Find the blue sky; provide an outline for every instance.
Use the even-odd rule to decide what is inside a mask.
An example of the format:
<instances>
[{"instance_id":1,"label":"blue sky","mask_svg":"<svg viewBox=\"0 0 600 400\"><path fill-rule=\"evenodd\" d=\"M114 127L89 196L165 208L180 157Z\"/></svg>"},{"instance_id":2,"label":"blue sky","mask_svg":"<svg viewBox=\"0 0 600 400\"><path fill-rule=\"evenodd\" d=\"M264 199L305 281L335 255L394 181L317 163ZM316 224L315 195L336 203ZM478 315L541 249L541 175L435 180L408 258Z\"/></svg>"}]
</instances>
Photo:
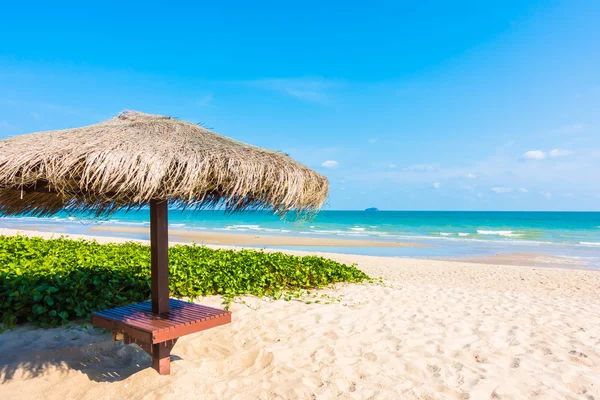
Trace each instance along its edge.
<instances>
[{"instance_id":1,"label":"blue sky","mask_svg":"<svg viewBox=\"0 0 600 400\"><path fill-rule=\"evenodd\" d=\"M0 38L0 138L36 131L85 125L108 119L124 109L164 114L202 123L220 133L256 145L283 151L327 176L332 182L328 209L361 209L373 206L385 209L528 210L600 210L600 1L585 1L419 2L255 2L125 3L105 1L94 7L80 2L4 4Z\"/></svg>"}]
</instances>

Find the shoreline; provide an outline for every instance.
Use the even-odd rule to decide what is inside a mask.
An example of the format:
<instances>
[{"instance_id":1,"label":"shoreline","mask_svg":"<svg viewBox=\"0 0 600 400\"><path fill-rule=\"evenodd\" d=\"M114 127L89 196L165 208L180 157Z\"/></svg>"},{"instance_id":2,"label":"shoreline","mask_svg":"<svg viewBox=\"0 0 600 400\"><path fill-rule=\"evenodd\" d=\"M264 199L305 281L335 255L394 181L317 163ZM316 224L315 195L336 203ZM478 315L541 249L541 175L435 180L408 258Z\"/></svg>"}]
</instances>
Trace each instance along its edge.
<instances>
[{"instance_id":1,"label":"shoreline","mask_svg":"<svg viewBox=\"0 0 600 400\"><path fill-rule=\"evenodd\" d=\"M202 232L190 230L169 229L169 238L194 242L200 244L223 245L248 246L266 245L267 246L285 246L348 247L429 247L425 244L399 241L382 241L362 239L340 239L324 237L322 238L294 236L253 234L239 233L226 233L210 231ZM89 228L89 232L106 232L117 233L119 232L149 235L149 228L121 226L108 225L106 226L96 226Z\"/></svg>"},{"instance_id":2,"label":"shoreline","mask_svg":"<svg viewBox=\"0 0 600 400\"><path fill-rule=\"evenodd\" d=\"M521 253L509 252L497 254L493 256L443 257L420 257L369 255L336 252L318 251L312 251L301 249L294 249L292 245L287 244L292 248L277 248L261 247L257 244L235 244L243 242L237 238L230 243L210 242L200 243L193 241L179 241L183 236L170 234L169 246L178 245L188 245L193 243L215 249L239 250L244 249L250 249L271 252L282 252L301 256L316 255L351 264L353 259L375 259L406 260L414 262L430 261L474 265L525 267L536 267L550 269L596 271L600 272L599 268L590 267L583 263L576 257L559 256L541 253ZM130 238L126 237L80 234L21 229L0 228L0 235L12 236L19 235L30 237L40 237L46 239L65 237L72 239L92 240L101 243L120 243L135 242L150 245L149 239ZM133 229L137 232L138 228L116 227L105 231L112 232L131 232L127 229ZM254 235L226 234L216 233L225 237L250 236ZM202 236L210 236L214 232L201 232ZM399 243L398 247L413 247L408 244ZM275 236L263 236L263 238L279 238ZM303 240L308 238L291 238Z\"/></svg>"},{"instance_id":3,"label":"shoreline","mask_svg":"<svg viewBox=\"0 0 600 400\"><path fill-rule=\"evenodd\" d=\"M474 263L520 265L588 269L600 269L600 255L595 237L577 238L578 242L553 242L518 239L519 233L514 239L501 236L513 231L510 227L486 228L484 238L466 237L455 237L449 234L424 236L411 234L379 236L369 231L363 232L367 223L361 228L356 227L345 233L339 230L326 230L321 233L303 230L291 230L279 231L256 221L243 219L230 221L225 225L196 228L182 224L176 217L170 228L170 238L172 242L222 246L238 246L251 248L321 252L454 261ZM130 223L120 219L88 223L69 219L49 220L30 218L22 220L7 219L0 221L0 229L52 232L63 234L127 238L132 239L149 239L149 223ZM585 238L586 245L581 244ZM440 231L446 230L439 226Z\"/></svg>"}]
</instances>

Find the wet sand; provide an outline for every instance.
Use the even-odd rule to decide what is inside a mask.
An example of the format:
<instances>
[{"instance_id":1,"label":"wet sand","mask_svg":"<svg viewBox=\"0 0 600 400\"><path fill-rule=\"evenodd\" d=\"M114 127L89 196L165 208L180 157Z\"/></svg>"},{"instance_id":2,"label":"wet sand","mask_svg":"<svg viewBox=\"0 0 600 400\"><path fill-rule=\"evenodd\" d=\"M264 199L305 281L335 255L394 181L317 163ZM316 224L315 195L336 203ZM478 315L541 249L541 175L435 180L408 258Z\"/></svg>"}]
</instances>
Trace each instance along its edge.
<instances>
[{"instance_id":1,"label":"wet sand","mask_svg":"<svg viewBox=\"0 0 600 400\"><path fill-rule=\"evenodd\" d=\"M537 253L523 252L517 253L499 253L495 255L487 256L459 257L455 257L443 258L444 260L460 262L494 265L532 266L543 267L578 268L590 269L592 267L579 257L573 257L553 255Z\"/></svg>"},{"instance_id":2,"label":"wet sand","mask_svg":"<svg viewBox=\"0 0 600 400\"><path fill-rule=\"evenodd\" d=\"M291 236L283 236L235 233L235 234L216 232L210 231L204 232L170 229L169 234L170 239L174 241L187 242L194 242L200 244L249 246L325 246L348 247L428 247L424 244L395 241L381 241L357 239L344 239ZM149 236L149 228L114 226L106 225L108 226L94 226L88 229L91 233L98 232L129 233L135 233Z\"/></svg>"}]
</instances>

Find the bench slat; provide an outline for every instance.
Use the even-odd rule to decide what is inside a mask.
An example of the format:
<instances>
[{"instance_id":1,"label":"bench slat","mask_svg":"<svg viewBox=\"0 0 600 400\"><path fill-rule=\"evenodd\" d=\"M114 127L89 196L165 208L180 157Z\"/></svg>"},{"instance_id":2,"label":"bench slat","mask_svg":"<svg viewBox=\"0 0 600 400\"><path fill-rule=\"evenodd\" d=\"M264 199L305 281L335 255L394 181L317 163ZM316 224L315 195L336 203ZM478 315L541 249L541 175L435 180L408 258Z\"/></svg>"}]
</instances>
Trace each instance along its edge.
<instances>
[{"instance_id":1,"label":"bench slat","mask_svg":"<svg viewBox=\"0 0 600 400\"><path fill-rule=\"evenodd\" d=\"M152 313L150 301L96 312L92 314L92 324L116 332L121 331L126 333L133 338L148 343L155 344L178 338L182 336L221 325L231 322L231 312L174 299L170 299L170 312L159 315Z\"/></svg>"}]
</instances>

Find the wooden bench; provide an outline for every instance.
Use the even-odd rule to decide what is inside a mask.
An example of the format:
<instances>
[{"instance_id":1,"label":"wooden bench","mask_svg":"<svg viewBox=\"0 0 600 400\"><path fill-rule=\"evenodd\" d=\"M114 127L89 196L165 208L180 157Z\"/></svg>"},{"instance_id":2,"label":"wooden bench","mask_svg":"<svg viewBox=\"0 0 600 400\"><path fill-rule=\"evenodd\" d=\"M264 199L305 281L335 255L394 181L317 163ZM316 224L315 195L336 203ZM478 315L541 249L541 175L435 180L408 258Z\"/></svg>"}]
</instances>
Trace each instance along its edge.
<instances>
[{"instance_id":1,"label":"wooden bench","mask_svg":"<svg viewBox=\"0 0 600 400\"><path fill-rule=\"evenodd\" d=\"M152 366L162 375L168 375L170 371L170 352L179 337L226 324L231 322L231 312L169 298L169 312L158 314L152 312L152 303L149 301L96 312L92 314L91 321L93 325L109 330L113 332L113 340L122 340L127 344L134 343L151 355L153 360Z\"/></svg>"}]
</instances>

